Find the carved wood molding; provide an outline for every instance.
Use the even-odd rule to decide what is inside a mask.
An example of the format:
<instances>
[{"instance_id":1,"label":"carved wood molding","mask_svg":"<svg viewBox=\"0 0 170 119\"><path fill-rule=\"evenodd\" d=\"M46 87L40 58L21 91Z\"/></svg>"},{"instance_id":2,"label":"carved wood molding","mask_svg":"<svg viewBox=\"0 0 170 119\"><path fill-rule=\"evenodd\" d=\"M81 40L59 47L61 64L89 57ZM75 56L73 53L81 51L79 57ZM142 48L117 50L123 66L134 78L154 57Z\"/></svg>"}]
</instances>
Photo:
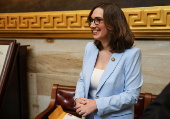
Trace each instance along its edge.
<instances>
[{"instance_id":1,"label":"carved wood molding","mask_svg":"<svg viewBox=\"0 0 170 119\"><path fill-rule=\"evenodd\" d=\"M92 38L91 30L88 26L87 19L88 13L89 15L90 10L80 10L76 11L67 11L47 12L43 12L21 13L0 13L0 37L27 37L48 38ZM123 10L129 25L136 38L170 38L170 6L160 6L158 7L151 7L129 8L124 8Z\"/></svg>"}]
</instances>

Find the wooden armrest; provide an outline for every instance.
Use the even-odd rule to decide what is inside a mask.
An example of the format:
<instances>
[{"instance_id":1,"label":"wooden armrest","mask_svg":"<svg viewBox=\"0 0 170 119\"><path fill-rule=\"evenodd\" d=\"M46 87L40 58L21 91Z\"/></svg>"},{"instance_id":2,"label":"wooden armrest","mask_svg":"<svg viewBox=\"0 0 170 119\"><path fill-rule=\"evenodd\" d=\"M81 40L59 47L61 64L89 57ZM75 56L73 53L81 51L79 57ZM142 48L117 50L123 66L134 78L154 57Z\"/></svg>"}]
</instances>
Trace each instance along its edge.
<instances>
[{"instance_id":1,"label":"wooden armrest","mask_svg":"<svg viewBox=\"0 0 170 119\"><path fill-rule=\"evenodd\" d=\"M144 109L145 109L147 105L153 101L157 96L158 95L153 95L150 93L145 93L144 104Z\"/></svg>"},{"instance_id":2,"label":"wooden armrest","mask_svg":"<svg viewBox=\"0 0 170 119\"><path fill-rule=\"evenodd\" d=\"M38 115L37 115L35 119L48 119L48 116L54 111L56 107L55 106L56 95L56 91L58 86L57 84L54 84L52 90L51 99L48 107L46 108L48 109L46 109Z\"/></svg>"}]
</instances>

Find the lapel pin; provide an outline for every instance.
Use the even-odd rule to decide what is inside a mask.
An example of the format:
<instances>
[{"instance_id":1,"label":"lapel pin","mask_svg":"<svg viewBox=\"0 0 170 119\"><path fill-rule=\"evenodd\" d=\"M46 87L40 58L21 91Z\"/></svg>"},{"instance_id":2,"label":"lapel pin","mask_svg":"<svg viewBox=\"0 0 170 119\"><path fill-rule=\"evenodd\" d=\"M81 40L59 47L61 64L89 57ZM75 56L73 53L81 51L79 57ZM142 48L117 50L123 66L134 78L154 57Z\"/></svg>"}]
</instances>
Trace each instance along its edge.
<instances>
[{"instance_id":1,"label":"lapel pin","mask_svg":"<svg viewBox=\"0 0 170 119\"><path fill-rule=\"evenodd\" d=\"M113 61L115 61L115 58L113 57L110 59Z\"/></svg>"}]
</instances>

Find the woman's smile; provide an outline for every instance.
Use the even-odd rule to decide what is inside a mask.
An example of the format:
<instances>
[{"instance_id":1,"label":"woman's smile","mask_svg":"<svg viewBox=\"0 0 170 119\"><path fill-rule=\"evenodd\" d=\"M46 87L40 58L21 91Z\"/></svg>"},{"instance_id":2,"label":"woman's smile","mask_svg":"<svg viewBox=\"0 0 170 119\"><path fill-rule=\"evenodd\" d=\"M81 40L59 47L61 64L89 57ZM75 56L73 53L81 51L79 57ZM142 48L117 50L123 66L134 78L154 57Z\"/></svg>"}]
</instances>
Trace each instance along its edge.
<instances>
[{"instance_id":1,"label":"woman's smile","mask_svg":"<svg viewBox=\"0 0 170 119\"><path fill-rule=\"evenodd\" d=\"M99 29L94 29L93 31L93 35L96 35L101 32L100 31Z\"/></svg>"}]
</instances>

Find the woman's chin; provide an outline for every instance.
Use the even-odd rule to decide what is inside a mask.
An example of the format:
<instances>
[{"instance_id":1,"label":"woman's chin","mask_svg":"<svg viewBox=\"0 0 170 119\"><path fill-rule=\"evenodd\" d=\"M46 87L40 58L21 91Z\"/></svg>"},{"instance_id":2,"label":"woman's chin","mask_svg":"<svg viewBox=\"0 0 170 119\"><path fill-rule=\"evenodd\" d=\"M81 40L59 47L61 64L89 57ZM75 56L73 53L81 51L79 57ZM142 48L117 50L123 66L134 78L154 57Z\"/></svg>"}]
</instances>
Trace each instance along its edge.
<instances>
[{"instance_id":1,"label":"woman's chin","mask_svg":"<svg viewBox=\"0 0 170 119\"><path fill-rule=\"evenodd\" d=\"M96 35L93 35L94 40L95 39L96 39L100 38Z\"/></svg>"}]
</instances>

